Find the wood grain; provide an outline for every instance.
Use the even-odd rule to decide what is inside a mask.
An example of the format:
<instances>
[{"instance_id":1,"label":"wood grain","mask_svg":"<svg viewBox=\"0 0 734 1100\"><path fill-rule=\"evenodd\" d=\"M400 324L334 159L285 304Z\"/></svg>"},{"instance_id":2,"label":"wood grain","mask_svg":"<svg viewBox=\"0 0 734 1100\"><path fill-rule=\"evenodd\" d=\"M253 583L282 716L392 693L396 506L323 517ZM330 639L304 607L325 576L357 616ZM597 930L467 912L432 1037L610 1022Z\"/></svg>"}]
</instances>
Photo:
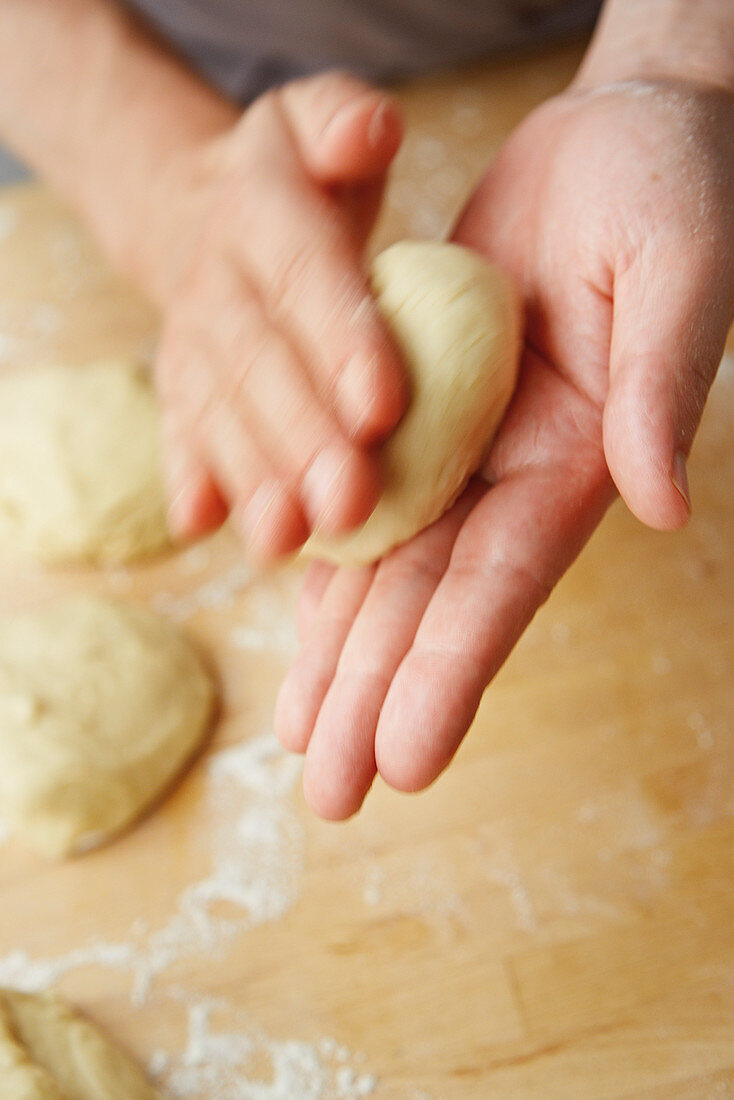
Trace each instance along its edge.
<instances>
[{"instance_id":1,"label":"wood grain","mask_svg":"<svg viewBox=\"0 0 734 1100\"><path fill-rule=\"evenodd\" d=\"M730 360L719 375L690 469L695 516L686 531L667 536L645 530L618 505L532 625L490 690L456 762L432 789L416 798L397 795L378 783L359 817L342 826L327 825L310 817L298 793L285 801L297 827L302 861L296 899L283 916L243 931L222 952L184 956L156 979L144 1004L132 1004L130 972L110 966L73 966L59 984L145 1061L156 1048L175 1049L183 1044L183 1009L170 990L223 996L270 1036L318 1043L326 1035L364 1054L380 1100L553 1100L704 1100L734 1095L734 506L734 369ZM26 563L5 563L0 582L0 607L7 612L77 588L107 591L175 611L219 673L223 694L223 716L208 754L266 730L287 656L298 570L293 568L258 578L241 571L237 542L223 530L193 555L189 550L129 570L45 572ZM97 938L119 942L140 917L154 927L167 921L176 896L206 863L205 760L200 760L160 809L115 845L65 865L44 864L10 841L0 848L0 957L21 948L33 959L56 958ZM5 369L57 357L70 364L117 352L150 355L156 319L139 297L109 272L71 216L41 188L24 187L0 196L0 214L16 223L0 243L0 358ZM447 226L502 137L531 106L563 86L579 57L579 46L549 54L418 82L401 91L409 127L375 246L405 234L434 235ZM206 585L228 577L230 598L214 600ZM262 645L236 644L246 627L261 631Z\"/></svg>"}]
</instances>

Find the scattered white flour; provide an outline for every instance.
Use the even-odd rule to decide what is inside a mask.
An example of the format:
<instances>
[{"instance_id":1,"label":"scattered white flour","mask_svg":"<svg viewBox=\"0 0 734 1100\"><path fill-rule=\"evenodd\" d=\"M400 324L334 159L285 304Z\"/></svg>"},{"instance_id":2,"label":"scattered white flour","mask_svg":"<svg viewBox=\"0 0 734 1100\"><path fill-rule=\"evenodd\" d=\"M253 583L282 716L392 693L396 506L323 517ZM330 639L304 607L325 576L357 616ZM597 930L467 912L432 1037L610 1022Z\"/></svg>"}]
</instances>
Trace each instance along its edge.
<instances>
[{"instance_id":1,"label":"scattered white flour","mask_svg":"<svg viewBox=\"0 0 734 1100\"><path fill-rule=\"evenodd\" d=\"M407 219L407 227L412 236L419 238L425 238L429 239L442 236L448 228L452 219L445 211L432 206L422 205L411 212Z\"/></svg>"},{"instance_id":2,"label":"scattered white flour","mask_svg":"<svg viewBox=\"0 0 734 1100\"><path fill-rule=\"evenodd\" d=\"M24 346L23 342L13 335L0 331L0 362L4 362L12 359L18 350Z\"/></svg>"},{"instance_id":3,"label":"scattered white flour","mask_svg":"<svg viewBox=\"0 0 734 1100\"><path fill-rule=\"evenodd\" d=\"M426 192L431 196L440 200L451 200L462 194L465 184L465 173L454 165L448 165L433 173L426 179Z\"/></svg>"},{"instance_id":4,"label":"scattered white flour","mask_svg":"<svg viewBox=\"0 0 734 1100\"><path fill-rule=\"evenodd\" d=\"M56 266L65 273L71 270L81 272L83 267L84 251L82 243L77 232L70 228L56 227L52 237L49 241L49 249L50 257Z\"/></svg>"},{"instance_id":5,"label":"scattered white flour","mask_svg":"<svg viewBox=\"0 0 734 1100\"><path fill-rule=\"evenodd\" d=\"M669 657L662 653L657 653L653 655L652 662L652 669L655 674L659 676L664 676L669 674L672 669L672 663Z\"/></svg>"},{"instance_id":6,"label":"scattered white flour","mask_svg":"<svg viewBox=\"0 0 734 1100\"><path fill-rule=\"evenodd\" d=\"M459 889L453 869L443 858L431 852L413 852L408 866L403 864L386 867L375 861L363 863L359 870L360 876L359 885L363 902L370 907L380 907L389 912L420 919L433 928L438 934L451 938L455 937L457 925L465 924L467 916L465 900Z\"/></svg>"},{"instance_id":7,"label":"scattered white flour","mask_svg":"<svg viewBox=\"0 0 734 1100\"><path fill-rule=\"evenodd\" d=\"M253 568L247 561L241 560L234 563L228 570L204 583L197 588L189 589L182 595L162 590L155 593L150 602L153 609L169 618L179 621L187 619L202 609L209 609L228 604L235 595L245 590L256 574Z\"/></svg>"},{"instance_id":8,"label":"scattered white flour","mask_svg":"<svg viewBox=\"0 0 734 1100\"><path fill-rule=\"evenodd\" d=\"M558 646L567 646L571 638L571 630L569 624L558 620L552 624L550 632L553 643Z\"/></svg>"},{"instance_id":9,"label":"scattered white flour","mask_svg":"<svg viewBox=\"0 0 734 1100\"><path fill-rule=\"evenodd\" d=\"M129 941L114 943L94 941L58 957L34 958L19 949L0 959L0 984L32 992L44 989L73 971L97 966L132 974L132 1000L137 1003L147 997L153 979L179 959L198 952L219 952L250 927L281 916L298 896L303 854L302 827L286 801L300 773L300 760L284 753L270 732L214 754L208 764L208 800L215 830L209 875L188 885L176 900L174 914L164 927L152 930L141 917L132 924ZM184 1100L361 1100L376 1091L378 1079L364 1069L365 1057L327 1036L315 1043L294 1039L274 1039L224 1001L166 991L187 1006L187 1041L181 1055L158 1048L149 1061L149 1071L172 1097ZM226 918L211 910L221 900L230 904ZM212 1016L226 1015L226 1026L214 1027Z\"/></svg>"},{"instance_id":10,"label":"scattered white flour","mask_svg":"<svg viewBox=\"0 0 734 1100\"><path fill-rule=\"evenodd\" d=\"M178 561L182 569L188 573L200 572L209 567L211 560L211 547L204 542L193 545L179 556Z\"/></svg>"},{"instance_id":11,"label":"scattered white flour","mask_svg":"<svg viewBox=\"0 0 734 1100\"><path fill-rule=\"evenodd\" d=\"M56 958L31 958L24 950L15 950L0 959L0 984L28 992L40 991L55 983L66 974L76 970L92 967L127 970L135 963L137 950L133 943L112 943L101 941L93 941Z\"/></svg>"},{"instance_id":12,"label":"scattered white flour","mask_svg":"<svg viewBox=\"0 0 734 1100\"><path fill-rule=\"evenodd\" d=\"M236 1030L215 1030L211 1017L226 1008L226 1002L210 997L188 1003L188 1042L181 1056L164 1062L165 1054L157 1052L155 1060L159 1069L157 1074L170 1094L182 1100L200 1100L204 1096L225 1100L355 1100L372 1095L378 1084L376 1077L357 1068L360 1059L345 1048L324 1040L317 1044L292 1039L278 1040L251 1026L241 1013L235 1015ZM343 1060L336 1066L335 1052L344 1052Z\"/></svg>"},{"instance_id":13,"label":"scattered white flour","mask_svg":"<svg viewBox=\"0 0 734 1100\"><path fill-rule=\"evenodd\" d=\"M387 203L399 212L409 235L420 238L442 237L450 227L456 212L453 208L458 194L466 186L466 176L454 163L447 144L434 135L418 132L407 136L400 153L400 164L407 166L407 178L397 179L390 186L387 196Z\"/></svg>"},{"instance_id":14,"label":"scattered white flour","mask_svg":"<svg viewBox=\"0 0 734 1100\"><path fill-rule=\"evenodd\" d=\"M387 195L387 201L390 206L403 213L407 213L414 209L416 197L415 186L407 180L403 180L397 179L390 186Z\"/></svg>"},{"instance_id":15,"label":"scattered white flour","mask_svg":"<svg viewBox=\"0 0 734 1100\"><path fill-rule=\"evenodd\" d=\"M33 336L47 337L59 331L63 325L65 320L64 312L56 305L50 302L35 301L27 318L27 326Z\"/></svg>"},{"instance_id":16,"label":"scattered white flour","mask_svg":"<svg viewBox=\"0 0 734 1100\"><path fill-rule=\"evenodd\" d=\"M18 217L17 213L11 206L5 205L0 205L0 242L5 241L14 231L18 223Z\"/></svg>"},{"instance_id":17,"label":"scattered white flour","mask_svg":"<svg viewBox=\"0 0 734 1100\"><path fill-rule=\"evenodd\" d=\"M714 747L714 736L709 724L704 715L697 711L689 714L687 720L687 725L695 735L698 747L704 751L708 751Z\"/></svg>"},{"instance_id":18,"label":"scattered white flour","mask_svg":"<svg viewBox=\"0 0 734 1100\"><path fill-rule=\"evenodd\" d=\"M485 113L478 104L463 103L458 105L452 113L449 124L454 132L463 137L476 138L481 134L485 126Z\"/></svg>"},{"instance_id":19,"label":"scattered white flour","mask_svg":"<svg viewBox=\"0 0 734 1100\"><path fill-rule=\"evenodd\" d=\"M173 914L164 926L151 930L144 921L135 921L128 940L116 943L92 942L56 958L34 958L19 950L0 958L0 982L31 990L43 988L69 972L88 966L111 967L129 972L133 979L132 998L137 1004L145 1001L155 978L180 959L202 952L219 953L249 928L279 918L294 904L300 889L303 859L303 829L287 800L300 774L301 760L284 752L271 732L214 754L208 762L208 802L213 828L210 871L201 879L188 884L175 900ZM216 904L224 902L229 908L226 916L216 912Z\"/></svg>"},{"instance_id":20,"label":"scattered white flour","mask_svg":"<svg viewBox=\"0 0 734 1100\"><path fill-rule=\"evenodd\" d=\"M525 932L532 933L537 931L537 920L534 906L524 882L516 870L508 866L503 867L495 866L489 877L491 882L506 887L517 919L518 927Z\"/></svg>"},{"instance_id":21,"label":"scattered white flour","mask_svg":"<svg viewBox=\"0 0 734 1100\"><path fill-rule=\"evenodd\" d=\"M204 951L220 950L247 929L281 917L297 900L301 882L304 842L302 825L286 801L301 772L301 760L284 752L271 732L223 750L208 760L208 804L211 817L212 859L210 874L186 886L176 901L176 910L166 926L149 933L135 965L134 1000L144 1001L154 978L181 957ZM214 911L218 903L227 903L229 916Z\"/></svg>"},{"instance_id":22,"label":"scattered white flour","mask_svg":"<svg viewBox=\"0 0 734 1100\"><path fill-rule=\"evenodd\" d=\"M657 867L666 868L671 867L673 860L673 853L669 848L659 847L659 848L650 850L649 855L650 862Z\"/></svg>"},{"instance_id":23,"label":"scattered white flour","mask_svg":"<svg viewBox=\"0 0 734 1100\"><path fill-rule=\"evenodd\" d=\"M298 650L298 639L294 614L284 614L284 603L281 595L261 586L256 586L248 594L246 609L247 622L234 626L229 635L230 643L236 648L253 651L270 651L280 653L290 657L295 656Z\"/></svg>"},{"instance_id":24,"label":"scattered white flour","mask_svg":"<svg viewBox=\"0 0 734 1100\"><path fill-rule=\"evenodd\" d=\"M600 808L595 802L584 802L579 807L575 816L578 823L589 823L598 820L600 816Z\"/></svg>"},{"instance_id":25,"label":"scattered white flour","mask_svg":"<svg viewBox=\"0 0 734 1100\"><path fill-rule=\"evenodd\" d=\"M405 156L420 172L421 176L426 172L432 171L446 164L451 156L448 144L433 135L414 133L406 140Z\"/></svg>"},{"instance_id":26,"label":"scattered white flour","mask_svg":"<svg viewBox=\"0 0 734 1100\"><path fill-rule=\"evenodd\" d=\"M119 566L104 568L105 581L110 590L116 594L128 592L132 588L134 581L134 574L129 570Z\"/></svg>"},{"instance_id":27,"label":"scattered white flour","mask_svg":"<svg viewBox=\"0 0 734 1100\"><path fill-rule=\"evenodd\" d=\"M379 905L383 899L384 877L384 871L377 864L369 868L365 876L363 895L365 903L372 906Z\"/></svg>"}]
</instances>

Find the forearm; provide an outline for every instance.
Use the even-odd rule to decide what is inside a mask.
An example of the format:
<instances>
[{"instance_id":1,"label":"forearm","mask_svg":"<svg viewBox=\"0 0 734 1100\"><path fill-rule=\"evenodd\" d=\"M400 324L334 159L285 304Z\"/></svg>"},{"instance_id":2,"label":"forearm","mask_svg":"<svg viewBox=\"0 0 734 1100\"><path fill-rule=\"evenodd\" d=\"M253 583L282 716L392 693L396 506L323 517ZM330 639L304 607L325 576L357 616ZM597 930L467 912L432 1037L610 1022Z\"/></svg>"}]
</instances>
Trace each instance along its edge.
<instances>
[{"instance_id":1,"label":"forearm","mask_svg":"<svg viewBox=\"0 0 734 1100\"><path fill-rule=\"evenodd\" d=\"M684 79L720 87L734 93L734 2L730 0L606 0L594 37L574 83L578 89L622 80L667 78Z\"/></svg>"},{"instance_id":2,"label":"forearm","mask_svg":"<svg viewBox=\"0 0 734 1100\"><path fill-rule=\"evenodd\" d=\"M235 109L163 48L117 5L106 0L2 0L0 7L0 136L20 155L77 207L110 253L125 268L135 267L141 229L147 222L156 181L168 164L188 149L229 127L238 115ZM141 271L142 281L156 282L156 274Z\"/></svg>"}]
</instances>

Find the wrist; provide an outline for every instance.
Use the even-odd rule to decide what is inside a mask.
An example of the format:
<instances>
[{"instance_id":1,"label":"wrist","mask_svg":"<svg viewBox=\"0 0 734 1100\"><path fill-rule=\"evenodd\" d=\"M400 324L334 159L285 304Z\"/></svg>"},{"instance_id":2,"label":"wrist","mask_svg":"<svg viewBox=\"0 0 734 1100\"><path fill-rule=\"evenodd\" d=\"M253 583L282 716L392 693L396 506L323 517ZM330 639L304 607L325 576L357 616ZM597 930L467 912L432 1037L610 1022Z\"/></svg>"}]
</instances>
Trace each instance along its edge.
<instances>
[{"instance_id":1,"label":"wrist","mask_svg":"<svg viewBox=\"0 0 734 1100\"><path fill-rule=\"evenodd\" d=\"M574 91L587 91L602 85L632 81L653 82L663 80L684 82L722 90L734 95L734 7L729 0L607 0L591 43L572 85Z\"/></svg>"},{"instance_id":2,"label":"wrist","mask_svg":"<svg viewBox=\"0 0 734 1100\"><path fill-rule=\"evenodd\" d=\"M71 100L87 104L72 117L73 127L68 127L68 110L62 121L71 134L68 179L56 171L62 189L79 209L112 261L159 303L163 301L173 254L180 252L180 238L188 236L187 228L201 202L203 168L206 150L234 125L241 111L208 85L150 36L145 27L116 6L97 0L79 0L86 10L81 67L88 67Z\"/></svg>"},{"instance_id":3,"label":"wrist","mask_svg":"<svg viewBox=\"0 0 734 1100\"><path fill-rule=\"evenodd\" d=\"M96 230L108 254L117 267L143 290L155 303L164 308L175 294L192 251L199 237L213 203L213 195L221 177L222 148L227 138L219 136L205 141L196 141L172 151L151 173L137 200L133 199L124 207L124 218L107 204L101 212L107 226L96 225Z\"/></svg>"}]
</instances>

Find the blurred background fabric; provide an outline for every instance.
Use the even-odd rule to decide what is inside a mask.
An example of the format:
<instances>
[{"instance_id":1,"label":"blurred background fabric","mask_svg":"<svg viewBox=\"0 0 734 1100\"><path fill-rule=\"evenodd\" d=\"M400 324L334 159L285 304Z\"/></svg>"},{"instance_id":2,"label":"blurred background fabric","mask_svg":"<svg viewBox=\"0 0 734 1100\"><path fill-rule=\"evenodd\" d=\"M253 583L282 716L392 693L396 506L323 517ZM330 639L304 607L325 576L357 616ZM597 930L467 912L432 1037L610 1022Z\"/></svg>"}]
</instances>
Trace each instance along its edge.
<instances>
[{"instance_id":1,"label":"blurred background fabric","mask_svg":"<svg viewBox=\"0 0 734 1100\"><path fill-rule=\"evenodd\" d=\"M223 93L242 105L268 88L295 77L337 67L374 81L385 81L467 63L525 47L549 43L592 28L603 0L276 0L133 0L125 0L124 6L143 17L148 26ZM0 145L0 185L22 179L28 172Z\"/></svg>"},{"instance_id":2,"label":"blurred background fabric","mask_svg":"<svg viewBox=\"0 0 734 1100\"><path fill-rule=\"evenodd\" d=\"M0 144L0 185L14 183L28 176L27 169L21 164L6 150Z\"/></svg>"},{"instance_id":3,"label":"blurred background fabric","mask_svg":"<svg viewBox=\"0 0 734 1100\"><path fill-rule=\"evenodd\" d=\"M387 80L456 65L525 46L554 41L592 27L602 0L276 0L127 0L128 7L137 11L201 73L233 100L243 104L269 87L300 75L338 66L371 80Z\"/></svg>"}]
</instances>

